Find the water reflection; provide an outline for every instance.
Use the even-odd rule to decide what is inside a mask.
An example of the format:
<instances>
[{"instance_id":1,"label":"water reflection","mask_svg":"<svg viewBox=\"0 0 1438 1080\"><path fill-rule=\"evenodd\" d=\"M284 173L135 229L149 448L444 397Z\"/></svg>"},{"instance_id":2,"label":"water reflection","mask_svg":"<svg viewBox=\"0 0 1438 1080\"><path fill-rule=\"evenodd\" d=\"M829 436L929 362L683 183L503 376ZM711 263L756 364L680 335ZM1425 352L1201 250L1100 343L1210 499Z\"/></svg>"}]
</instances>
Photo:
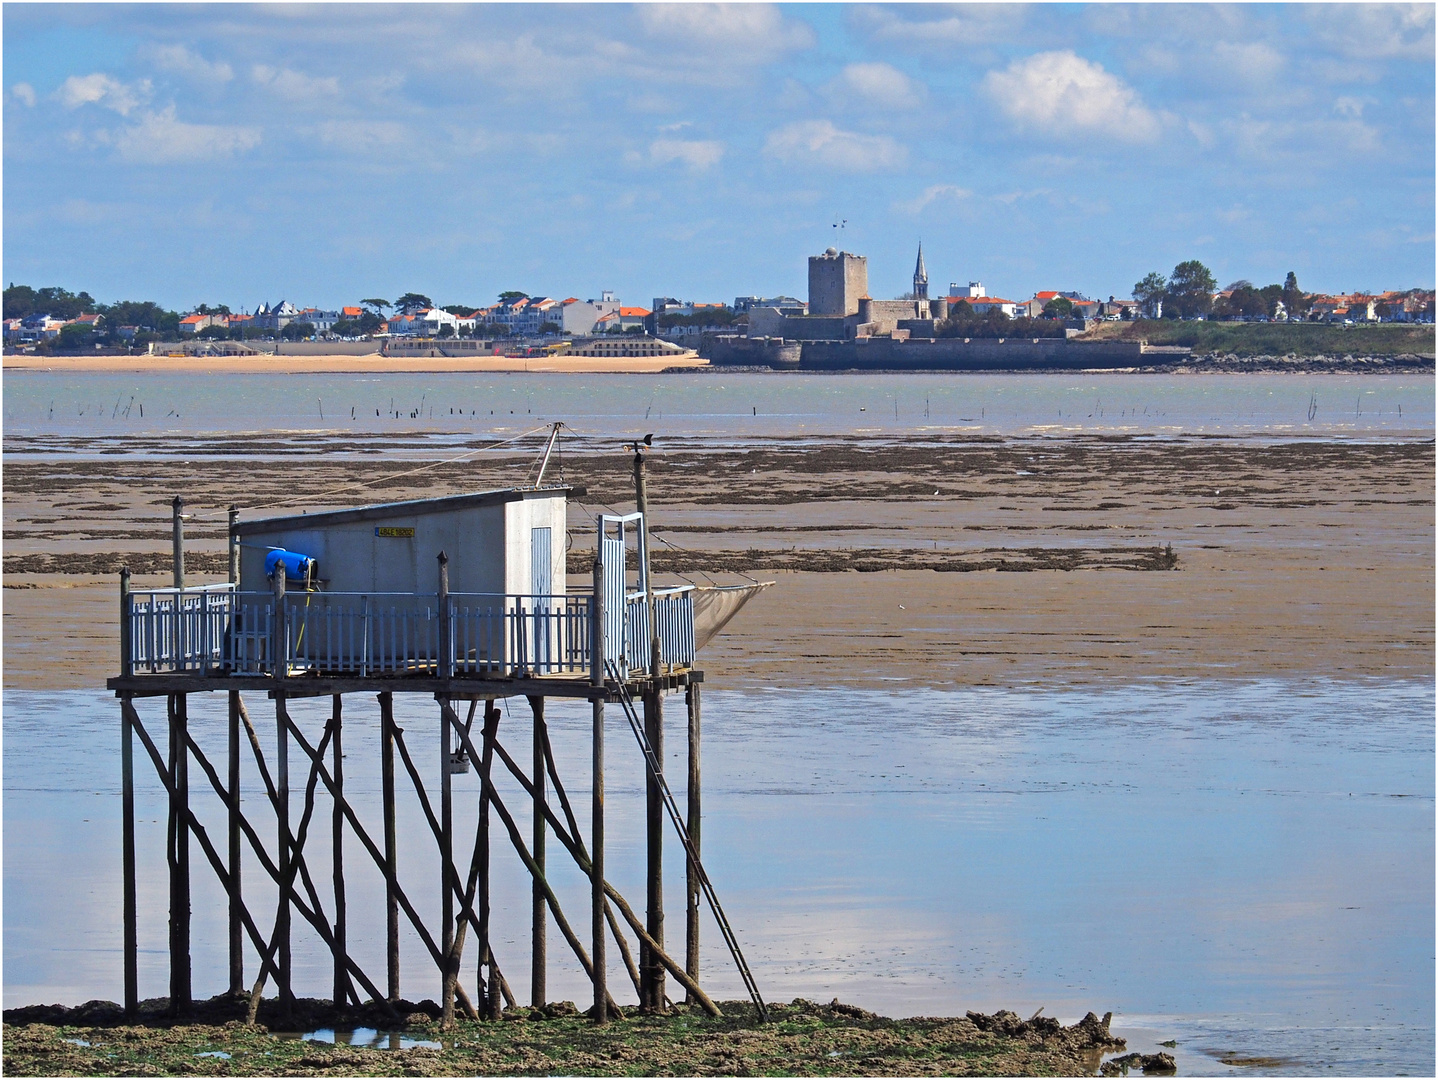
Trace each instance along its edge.
<instances>
[{"instance_id":1,"label":"water reflection","mask_svg":"<svg viewBox=\"0 0 1438 1080\"><path fill-rule=\"evenodd\" d=\"M1172 1041L1183 1072L1433 1072L1434 1062L1434 689L1430 683L1272 683L1136 686L1101 689L707 693L705 699L705 859L764 993L774 1000L839 998L891 1016L1039 1008L1072 1023L1090 1009L1116 1012L1113 1029L1144 1054ZM119 997L118 722L114 700L100 693L8 693L4 702L4 1004ZM155 778L140 782L141 996L163 994L167 985L163 792ZM616 717L608 758L610 880L633 901L643 897L642 762ZM527 1000L529 883L517 859L495 848L494 949L519 999ZM347 840L349 938L356 960L371 976L384 974L383 882L354 839ZM202 863L195 864L193 978L198 996L222 991L226 971L225 896ZM371 834L378 835L378 721L357 699L346 713L346 783ZM410 791L401 801L402 867L426 923L437 920L439 868L421 809ZM560 773L578 800L588 791L587 711L549 703ZM294 965L297 994L327 995L333 974L324 944L296 920ZM439 727L432 702L395 702L421 770L433 785L439 757L422 751ZM418 937L406 930L401 943L405 996L438 997L438 979ZM714 927L707 923L701 971L716 998L744 995ZM551 929L549 997L583 1001L585 982ZM587 883L551 849L550 878L573 924L587 911ZM224 746L224 700L191 699L192 730L203 747ZM671 938L682 941L683 869L677 844L668 844L665 870ZM516 753L530 736L524 702L507 709L499 736ZM478 779L456 777L456 819L472 837ZM197 786L196 807L212 836L223 836L223 808ZM329 704L294 701L290 711L307 731L320 729ZM329 875L327 828L306 853L317 881ZM679 729L666 743L670 776L684 777L684 741ZM250 706L271 755L274 723L260 698ZM246 811L266 821L263 793L246 798ZM610 984L618 997L628 983L616 958ZM1222 1056L1294 1063L1225 1066ZM291 770L297 817L302 791L298 760ZM502 780L501 795L518 807L519 790ZM265 880L257 864L246 862L247 883ZM275 910L261 889L251 911Z\"/></svg>"},{"instance_id":2,"label":"water reflection","mask_svg":"<svg viewBox=\"0 0 1438 1080\"><path fill-rule=\"evenodd\" d=\"M369 1028L358 1028L351 1031L338 1031L334 1029L323 1028L303 1033L277 1033L278 1037L333 1044L378 1049L401 1050L417 1048L442 1049L442 1042L417 1038L398 1031L385 1031Z\"/></svg>"}]
</instances>

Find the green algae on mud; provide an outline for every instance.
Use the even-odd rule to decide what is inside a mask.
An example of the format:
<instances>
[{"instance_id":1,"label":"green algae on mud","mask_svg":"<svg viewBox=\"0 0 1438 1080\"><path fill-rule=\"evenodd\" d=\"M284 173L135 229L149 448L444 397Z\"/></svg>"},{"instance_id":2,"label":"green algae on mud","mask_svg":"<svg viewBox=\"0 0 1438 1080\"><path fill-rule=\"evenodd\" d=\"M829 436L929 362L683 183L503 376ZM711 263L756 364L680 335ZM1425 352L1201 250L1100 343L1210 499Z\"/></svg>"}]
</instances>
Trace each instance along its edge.
<instances>
[{"instance_id":1,"label":"green algae on mud","mask_svg":"<svg viewBox=\"0 0 1438 1080\"><path fill-rule=\"evenodd\" d=\"M280 1033L268 1008L261 1015L270 1025L218 1019L226 1009L200 1007L198 1022L171 1022L154 1010L138 1023L126 1023L116 1009L49 1010L38 1008L6 1011L1 1069L5 1075L597 1075L891 1075L1094 1075L1104 1053L1125 1048L1093 1014L1069 1028L1047 1017L1024 1021L1010 1012L954 1018L888 1019L836 1001L823 1006L797 998L792 1004L771 1006L769 1022L760 1024L749 1002L723 1002L724 1017L716 1018L679 1006L663 1017L625 1011L625 1017L600 1029L566 1002L543 1010L511 1009L500 1022L457 1021L451 1030L441 1031L426 1002L413 1007L402 1023L406 1036L441 1046L385 1049L308 1041ZM310 1023L324 1014L318 1002L298 1004ZM334 1027L345 1031L345 1018L333 1017ZM351 1016L350 1027L372 1021ZM206 1004L243 1002L226 997Z\"/></svg>"}]
</instances>

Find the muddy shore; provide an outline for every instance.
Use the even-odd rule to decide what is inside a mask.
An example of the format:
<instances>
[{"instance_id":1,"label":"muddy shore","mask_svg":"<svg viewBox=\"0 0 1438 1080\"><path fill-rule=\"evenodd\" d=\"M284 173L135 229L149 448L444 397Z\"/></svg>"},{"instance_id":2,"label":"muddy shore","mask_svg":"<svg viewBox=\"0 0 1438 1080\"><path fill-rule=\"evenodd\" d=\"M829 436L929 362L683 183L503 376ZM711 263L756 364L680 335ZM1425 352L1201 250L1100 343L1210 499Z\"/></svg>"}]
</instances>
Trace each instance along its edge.
<instances>
[{"instance_id":1,"label":"muddy shore","mask_svg":"<svg viewBox=\"0 0 1438 1080\"><path fill-rule=\"evenodd\" d=\"M1432 440L1255 442L1220 438L971 439L940 435L903 440L859 438L668 450L652 456L650 484L656 569L666 581L776 581L700 657L711 682L730 688L818 685L967 685L1311 676L1325 679L1431 677L1434 670L1434 445ZM149 452L146 438L33 443L9 439L4 499L6 687L99 687L115 667L117 571L129 564L140 586L169 584L169 499L182 493L195 517L187 527L190 575L201 581L224 576L226 505L246 506L245 517L506 486L522 481L531 456L487 454L459 463L431 465L385 436L240 436L193 441L182 459ZM593 512L633 504L625 454L568 453L561 478L589 489L571 510L571 573L587 572Z\"/></svg>"},{"instance_id":2,"label":"muddy shore","mask_svg":"<svg viewBox=\"0 0 1438 1080\"><path fill-rule=\"evenodd\" d=\"M73 1010L44 1006L5 1011L5 1075L473 1075L891 1075L1082 1076L1097 1073L1103 1057L1125 1050L1125 1040L1109 1035L1108 1020L1091 1014L1070 1027L1039 1015L1026 1021L1011 1013L893 1020L836 1001L824 1006L800 999L786 1005L770 1005L770 1021L760 1024L751 1003L724 1002L720 1019L680 1006L664 1017L625 1010L625 1017L599 1029L568 1002L506 1011L503 1021L484 1023L463 1019L441 1031L434 1002L399 1002L392 1016L376 1007L340 1016L322 1002L300 1001L289 1020L278 1017L274 1001L267 1001L256 1026L243 1023L245 996L207 1001L192 1021L178 1024L163 1017L164 1000L147 1002L148 1014L128 1022L114 1003L94 1002ZM300 1039L300 1033L322 1029L348 1031L366 1027L394 1033L386 1048Z\"/></svg>"}]
</instances>

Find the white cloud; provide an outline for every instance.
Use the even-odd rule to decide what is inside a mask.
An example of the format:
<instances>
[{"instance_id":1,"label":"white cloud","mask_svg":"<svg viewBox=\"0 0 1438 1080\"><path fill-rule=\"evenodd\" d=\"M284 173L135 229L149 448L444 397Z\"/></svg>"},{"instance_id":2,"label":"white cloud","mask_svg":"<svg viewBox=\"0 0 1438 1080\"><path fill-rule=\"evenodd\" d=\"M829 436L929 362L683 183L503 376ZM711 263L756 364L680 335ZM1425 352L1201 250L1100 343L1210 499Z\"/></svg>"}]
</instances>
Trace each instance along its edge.
<instances>
[{"instance_id":1,"label":"white cloud","mask_svg":"<svg viewBox=\"0 0 1438 1080\"><path fill-rule=\"evenodd\" d=\"M827 88L831 99L851 104L855 99L863 103L883 108L910 109L922 104L927 96L927 88L890 65L879 62L849 64Z\"/></svg>"},{"instance_id":2,"label":"white cloud","mask_svg":"<svg viewBox=\"0 0 1438 1080\"><path fill-rule=\"evenodd\" d=\"M1330 4L1315 5L1307 10L1308 19L1328 44L1341 54L1361 59L1408 59L1432 62L1435 48L1434 26L1435 10L1432 3L1398 4L1365 3L1361 4Z\"/></svg>"},{"instance_id":3,"label":"white cloud","mask_svg":"<svg viewBox=\"0 0 1438 1080\"><path fill-rule=\"evenodd\" d=\"M718 163L723 155L725 147L722 142L710 140L685 140L662 138L654 141L649 148L651 160L657 164L680 162L692 171L701 172Z\"/></svg>"},{"instance_id":4,"label":"white cloud","mask_svg":"<svg viewBox=\"0 0 1438 1080\"><path fill-rule=\"evenodd\" d=\"M1337 98L1334 103L1334 111L1341 116L1351 119L1361 119L1363 112L1367 105L1376 103L1376 99L1344 95Z\"/></svg>"},{"instance_id":5,"label":"white cloud","mask_svg":"<svg viewBox=\"0 0 1438 1080\"><path fill-rule=\"evenodd\" d=\"M280 96L295 102L312 102L317 98L325 97L334 98L340 94L338 77L312 77L288 68L278 69L265 65L254 65L251 70L251 76L254 82L271 90Z\"/></svg>"},{"instance_id":6,"label":"white cloud","mask_svg":"<svg viewBox=\"0 0 1438 1080\"><path fill-rule=\"evenodd\" d=\"M36 102L36 95L32 85L23 82L12 85L11 92L12 98L29 107L33 107Z\"/></svg>"},{"instance_id":7,"label":"white cloud","mask_svg":"<svg viewBox=\"0 0 1438 1080\"><path fill-rule=\"evenodd\" d=\"M916 216L935 203L961 203L971 198L974 193L970 190L953 184L939 184L928 187L916 199L896 202L893 206L897 209Z\"/></svg>"},{"instance_id":8,"label":"white cloud","mask_svg":"<svg viewBox=\"0 0 1438 1080\"><path fill-rule=\"evenodd\" d=\"M907 149L887 135L872 135L843 131L827 120L796 121L772 132L766 141L765 154L789 164L826 166L847 171L870 171L900 167L907 161Z\"/></svg>"},{"instance_id":9,"label":"white cloud","mask_svg":"<svg viewBox=\"0 0 1438 1080\"><path fill-rule=\"evenodd\" d=\"M868 7L857 9L855 14L865 34L884 41L928 49L956 46L989 44L1019 36L1027 12L1022 5L966 3L927 6L920 8L924 13L920 18L908 19L889 7Z\"/></svg>"},{"instance_id":10,"label":"white cloud","mask_svg":"<svg viewBox=\"0 0 1438 1080\"><path fill-rule=\"evenodd\" d=\"M1262 84L1270 82L1280 74L1286 65L1286 58L1272 46L1259 41L1235 42L1219 41L1213 47L1213 56L1217 66L1223 73L1237 77L1250 84Z\"/></svg>"},{"instance_id":11,"label":"white cloud","mask_svg":"<svg viewBox=\"0 0 1438 1080\"><path fill-rule=\"evenodd\" d=\"M1160 125L1158 118L1145 106L1136 91L1101 66L1067 50L1041 53L1014 62L1004 71L990 71L983 80L984 89L1011 118L1030 128L1053 135L1100 134L1127 141L1146 141L1158 136Z\"/></svg>"},{"instance_id":12,"label":"white cloud","mask_svg":"<svg viewBox=\"0 0 1438 1080\"><path fill-rule=\"evenodd\" d=\"M211 63L181 44L151 46L141 54L160 70L176 73L199 83L222 85L233 79L233 70L230 64L222 61Z\"/></svg>"},{"instance_id":13,"label":"white cloud","mask_svg":"<svg viewBox=\"0 0 1438 1080\"><path fill-rule=\"evenodd\" d=\"M260 128L249 126L231 126L187 123L176 119L174 105L160 112L146 114L139 122L116 133L102 135L102 141L112 142L121 160L137 164L173 164L203 162L227 158L257 146L261 138Z\"/></svg>"},{"instance_id":14,"label":"white cloud","mask_svg":"<svg viewBox=\"0 0 1438 1080\"><path fill-rule=\"evenodd\" d=\"M390 149L403 143L408 136L406 127L401 123L392 121L346 120L332 120L321 123L317 130L320 139L323 144L349 151L368 153Z\"/></svg>"},{"instance_id":15,"label":"white cloud","mask_svg":"<svg viewBox=\"0 0 1438 1080\"><path fill-rule=\"evenodd\" d=\"M151 96L151 82L146 79L130 84L124 83L105 73L94 73L84 76L69 76L56 92L56 96L65 107L73 109L89 104L100 104L122 115L127 115Z\"/></svg>"},{"instance_id":16,"label":"white cloud","mask_svg":"<svg viewBox=\"0 0 1438 1080\"><path fill-rule=\"evenodd\" d=\"M639 5L637 14L640 24L649 35L677 41L686 47L719 46L740 62L766 62L779 54L811 47L815 42L814 32L806 23L785 19L777 7L767 4L731 3L663 3Z\"/></svg>"}]
</instances>

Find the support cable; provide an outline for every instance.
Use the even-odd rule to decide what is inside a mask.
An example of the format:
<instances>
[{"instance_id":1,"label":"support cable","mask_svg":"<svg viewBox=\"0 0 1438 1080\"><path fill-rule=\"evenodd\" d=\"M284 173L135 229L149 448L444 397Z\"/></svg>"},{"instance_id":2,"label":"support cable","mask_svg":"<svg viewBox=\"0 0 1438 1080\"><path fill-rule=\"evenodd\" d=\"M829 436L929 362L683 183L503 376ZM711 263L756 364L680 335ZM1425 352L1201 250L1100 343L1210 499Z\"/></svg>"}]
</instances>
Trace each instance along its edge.
<instances>
[{"instance_id":1,"label":"support cable","mask_svg":"<svg viewBox=\"0 0 1438 1080\"><path fill-rule=\"evenodd\" d=\"M663 774L662 767L645 733L623 674L613 661L607 661L607 667L619 690L619 702L644 755L647 766L661 793L665 808L687 854L695 867L703 893L747 990L757 1009L760 1021L767 1020L767 1008L730 924L690 837L673 795Z\"/></svg>"}]
</instances>

